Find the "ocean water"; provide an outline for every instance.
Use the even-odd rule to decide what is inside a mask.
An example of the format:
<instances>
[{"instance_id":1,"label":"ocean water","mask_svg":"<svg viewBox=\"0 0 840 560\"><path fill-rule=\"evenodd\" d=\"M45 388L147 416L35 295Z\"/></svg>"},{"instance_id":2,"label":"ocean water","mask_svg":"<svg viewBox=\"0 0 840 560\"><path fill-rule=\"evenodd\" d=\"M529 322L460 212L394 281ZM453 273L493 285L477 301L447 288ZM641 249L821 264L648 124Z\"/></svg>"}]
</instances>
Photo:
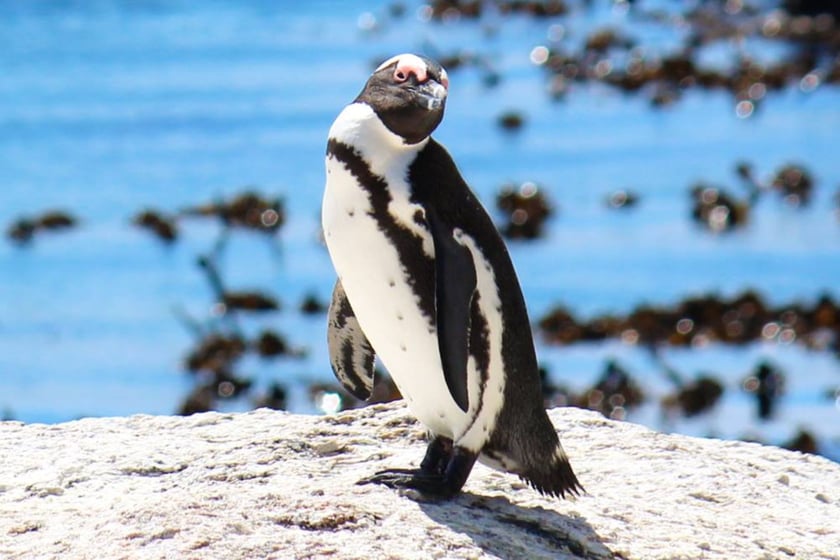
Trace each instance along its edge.
<instances>
[{"instance_id":1,"label":"ocean water","mask_svg":"<svg viewBox=\"0 0 840 560\"><path fill-rule=\"evenodd\" d=\"M406 2L403 16L393 16L388 2L101 2L0 1L0 225L52 208L68 209L82 221L72 232L42 235L25 247L0 239L0 410L27 422L57 422L88 415L171 414L194 383L180 366L195 337L177 316L213 322L212 292L194 260L215 247L221 230L212 220L184 220L179 241L169 248L130 224L131 216L148 205L170 212L237 193L246 185L284 198L289 219L276 240L237 230L230 235L219 264L227 286L271 291L284 302L282 311L241 322L247 334L271 326L308 351L307 358L266 361L247 357L238 369L257 380L257 392L275 380L288 386L292 411L316 412L307 395L308 383L331 381L322 316L303 316L296 307L307 293L328 300L335 276L318 235L325 138L334 116L355 96L375 63L402 51L446 54L465 49L488 58L502 80L488 89L482 72L472 67L452 71L446 118L435 136L450 149L465 177L489 208L503 182L538 181L558 210L540 241L510 243L533 320L560 303L582 317L626 312L643 303L670 305L687 296L713 292L727 297L752 288L772 304L814 301L823 292L840 299L840 226L832 197L840 185L840 90L826 86L807 93L795 87L768 95L751 118L738 119L728 93L692 90L673 106L654 111L647 100L594 85L577 85L561 103L548 98L544 72L528 59L533 47L548 44L549 25L562 25L570 45L602 25L618 26L661 53L674 49L682 31L654 26L604 2L557 19L490 16L480 21L427 22L420 3ZM726 382L726 394L714 412L688 421L665 422L654 402L672 389L647 351L617 342L538 348L554 380L580 390L596 381L607 357L615 357L643 383L650 400L628 418L659 428L694 434L785 441L801 427L819 434L825 454L840 459L840 405L825 394L840 383L838 357L775 343L663 350L664 359L688 377L710 371ZM745 229L713 236L690 221L689 187L699 179L740 193L733 168L741 160L751 161L762 179L790 161L810 169L818 185L810 206L796 210L769 196L758 202ZM741 381L765 357L787 373L787 390L775 421L757 422L752 397L738 389ZM640 193L639 207L625 212L606 209L603 198L623 187ZM495 119L507 109L522 112L526 126L514 134L501 131ZM783 46L749 43L741 47L770 60L784 51ZM725 46L702 53L707 64L730 64L732 49Z\"/></svg>"}]
</instances>

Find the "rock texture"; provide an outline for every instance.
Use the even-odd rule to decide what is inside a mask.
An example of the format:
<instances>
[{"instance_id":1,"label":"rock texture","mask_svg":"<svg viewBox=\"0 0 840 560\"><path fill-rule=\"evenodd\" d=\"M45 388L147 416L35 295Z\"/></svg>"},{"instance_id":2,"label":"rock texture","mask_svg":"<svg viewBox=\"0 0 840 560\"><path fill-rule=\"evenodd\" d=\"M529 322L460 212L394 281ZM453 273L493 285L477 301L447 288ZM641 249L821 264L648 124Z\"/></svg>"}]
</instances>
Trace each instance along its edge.
<instances>
[{"instance_id":1,"label":"rock texture","mask_svg":"<svg viewBox=\"0 0 840 560\"><path fill-rule=\"evenodd\" d=\"M184 418L143 416L82 420L53 426L0 422L0 558L150 558L241 559L262 558L637 558L840 559L840 466L824 459L753 444L664 435L633 424L610 421L594 413L576 409L556 409L550 413L588 495L571 502L544 498L512 477L477 465L461 496L450 502L428 501L413 493L354 483L382 467L416 465L424 452L424 433L400 404L375 406L329 417L302 416L264 410L243 414L202 414Z\"/></svg>"}]
</instances>

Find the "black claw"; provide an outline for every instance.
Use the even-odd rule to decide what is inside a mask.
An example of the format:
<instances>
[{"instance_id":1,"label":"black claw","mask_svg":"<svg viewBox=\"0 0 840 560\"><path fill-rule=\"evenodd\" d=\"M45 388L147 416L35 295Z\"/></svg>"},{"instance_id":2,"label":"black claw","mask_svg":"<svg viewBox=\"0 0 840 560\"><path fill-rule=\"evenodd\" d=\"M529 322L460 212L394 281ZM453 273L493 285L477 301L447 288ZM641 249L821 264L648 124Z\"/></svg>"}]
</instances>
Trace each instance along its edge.
<instances>
[{"instance_id":1,"label":"black claw","mask_svg":"<svg viewBox=\"0 0 840 560\"><path fill-rule=\"evenodd\" d=\"M357 484L383 483L382 480L400 476L406 477L410 477L421 473L421 471L417 469L400 469L396 468L394 469L387 469L376 472L374 475L361 479Z\"/></svg>"}]
</instances>

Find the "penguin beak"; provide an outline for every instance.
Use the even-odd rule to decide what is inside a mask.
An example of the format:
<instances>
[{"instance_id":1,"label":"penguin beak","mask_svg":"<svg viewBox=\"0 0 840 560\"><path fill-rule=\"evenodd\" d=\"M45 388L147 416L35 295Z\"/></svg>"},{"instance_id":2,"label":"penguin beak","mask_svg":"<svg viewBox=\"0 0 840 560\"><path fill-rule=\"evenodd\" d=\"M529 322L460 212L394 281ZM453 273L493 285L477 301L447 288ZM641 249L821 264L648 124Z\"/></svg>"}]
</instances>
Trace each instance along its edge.
<instances>
[{"instance_id":1,"label":"penguin beak","mask_svg":"<svg viewBox=\"0 0 840 560\"><path fill-rule=\"evenodd\" d=\"M426 109L430 111L438 110L442 108L445 102L447 94L447 90L445 86L432 79L429 79L415 87L415 90L421 101L421 105L425 105Z\"/></svg>"}]
</instances>

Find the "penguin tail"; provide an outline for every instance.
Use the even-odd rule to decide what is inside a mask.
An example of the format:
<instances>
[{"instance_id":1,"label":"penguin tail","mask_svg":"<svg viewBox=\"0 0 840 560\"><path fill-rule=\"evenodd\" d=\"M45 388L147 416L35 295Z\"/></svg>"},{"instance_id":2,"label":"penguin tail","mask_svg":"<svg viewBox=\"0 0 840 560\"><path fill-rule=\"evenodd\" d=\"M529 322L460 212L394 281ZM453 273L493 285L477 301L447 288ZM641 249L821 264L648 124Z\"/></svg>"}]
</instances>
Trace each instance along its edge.
<instances>
[{"instance_id":1,"label":"penguin tail","mask_svg":"<svg viewBox=\"0 0 840 560\"><path fill-rule=\"evenodd\" d=\"M565 498L575 496L579 496L586 491L577 478L565 453L559 443L555 452L550 460L534 466L519 474L521 479L543 495Z\"/></svg>"}]
</instances>

